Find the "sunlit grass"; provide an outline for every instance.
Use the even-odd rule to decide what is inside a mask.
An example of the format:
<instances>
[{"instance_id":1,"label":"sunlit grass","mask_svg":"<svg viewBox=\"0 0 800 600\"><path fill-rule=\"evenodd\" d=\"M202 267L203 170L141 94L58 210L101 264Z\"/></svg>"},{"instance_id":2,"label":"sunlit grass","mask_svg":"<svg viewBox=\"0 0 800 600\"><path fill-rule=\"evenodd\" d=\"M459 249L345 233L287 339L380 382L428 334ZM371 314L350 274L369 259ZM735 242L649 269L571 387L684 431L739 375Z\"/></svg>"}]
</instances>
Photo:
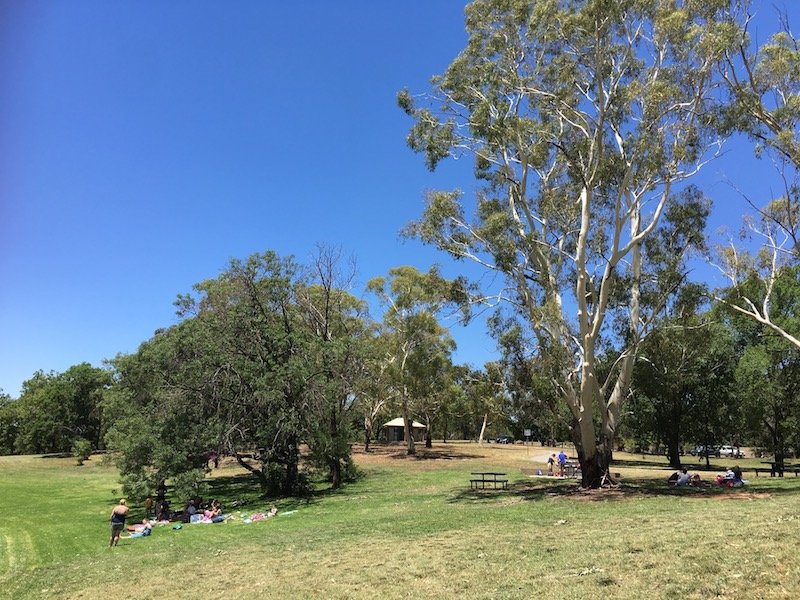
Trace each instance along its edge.
<instances>
[{"instance_id":1,"label":"sunlit grass","mask_svg":"<svg viewBox=\"0 0 800 600\"><path fill-rule=\"evenodd\" d=\"M180 531L159 527L150 538L125 540L114 550L108 548L108 514L118 496L115 472L95 458L78 468L72 459L0 457L0 596L12 598L417 598L464 596L471 598L800 598L800 570L794 562L800 523L800 478L753 478L746 490L675 490L662 483L670 471L664 458L617 454L621 487L613 491L579 492L576 481L527 476L541 467L549 449L530 447L442 443L415 459L406 458L401 447L379 447L374 454L356 454L366 477L336 493L324 492L307 502L279 502L282 512L297 512L258 523L184 526ZM507 471L512 488L507 491L470 491L469 472L483 469ZM234 497L255 498L256 492L229 467L216 473ZM266 509L270 503L263 500L242 510ZM721 470L727 462L716 460L713 465Z\"/></svg>"}]
</instances>

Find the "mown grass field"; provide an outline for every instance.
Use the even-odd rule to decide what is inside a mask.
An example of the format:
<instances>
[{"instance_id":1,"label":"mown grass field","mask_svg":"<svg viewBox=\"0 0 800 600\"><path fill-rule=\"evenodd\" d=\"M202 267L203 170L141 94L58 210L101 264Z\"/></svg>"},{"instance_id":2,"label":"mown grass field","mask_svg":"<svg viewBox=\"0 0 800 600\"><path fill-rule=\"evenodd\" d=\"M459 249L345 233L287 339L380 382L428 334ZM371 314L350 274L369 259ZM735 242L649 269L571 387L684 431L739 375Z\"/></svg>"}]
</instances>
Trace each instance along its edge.
<instances>
[{"instance_id":1,"label":"mown grass field","mask_svg":"<svg viewBox=\"0 0 800 600\"><path fill-rule=\"evenodd\" d=\"M108 549L110 511L120 496L115 471L95 457L80 468L70 458L0 457L0 597L7 598L374 598L636 598L800 598L800 565L796 559L800 530L800 478L750 477L750 485L742 490L668 488L663 482L670 471L661 458L619 454L616 469L622 476L619 489L590 492L578 491L576 482L528 476L543 464L548 448L447 443L408 459L400 447L381 447L369 455L356 454L366 477L338 492L321 491L309 501L279 501L280 512L297 511L261 522L157 528L149 538L122 540L117 548ZM255 498L255 492L232 466L215 471L215 492L224 498ZM512 483L508 491L469 491L469 472L484 469L506 471ZM270 507L263 499L240 510L251 512ZM717 459L705 480L728 463ZM757 459L738 461L745 467Z\"/></svg>"}]
</instances>

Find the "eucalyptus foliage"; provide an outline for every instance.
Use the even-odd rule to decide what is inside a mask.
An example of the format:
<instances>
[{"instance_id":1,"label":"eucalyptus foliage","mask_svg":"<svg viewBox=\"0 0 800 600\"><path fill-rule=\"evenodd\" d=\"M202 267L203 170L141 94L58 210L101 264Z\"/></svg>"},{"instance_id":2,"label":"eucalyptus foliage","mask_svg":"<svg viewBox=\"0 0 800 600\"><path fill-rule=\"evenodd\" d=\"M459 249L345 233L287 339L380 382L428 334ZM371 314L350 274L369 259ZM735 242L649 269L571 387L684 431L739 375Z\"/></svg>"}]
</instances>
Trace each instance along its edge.
<instances>
[{"instance_id":1,"label":"eucalyptus foliage","mask_svg":"<svg viewBox=\"0 0 800 600\"><path fill-rule=\"evenodd\" d=\"M407 140L412 149L424 154L428 168L434 169L444 159L473 156L476 179L483 184L473 199L458 190L430 192L424 214L408 232L460 259L470 260L504 277L505 287L480 295L508 302L529 336L532 350L553 356L552 385L572 412L573 430L586 485L597 486L607 472L614 438L630 383L636 348L652 323L652 313L663 293L643 247L678 200L678 186L696 172L717 148L713 106L716 69L734 25L718 17L728 2L636 0L477 0L466 7L467 46L442 75L433 79L431 94L416 96L405 90L398 95L399 105L415 121ZM601 380L597 368L597 354L615 318L626 324L617 334L617 360ZM642 300L648 285L654 294L652 302Z\"/></svg>"},{"instance_id":2,"label":"eucalyptus foliage","mask_svg":"<svg viewBox=\"0 0 800 600\"><path fill-rule=\"evenodd\" d=\"M797 264L800 257L800 44L793 34L786 14L780 14L781 28L761 44L754 34L754 4L747 0L732 1L733 19L743 24L737 29L731 27L730 43L725 50L720 70L727 94L720 110L722 133L741 132L753 140L755 156L772 161L782 187L778 194L768 188L747 199L755 214L745 217L744 232L749 245L733 242L719 250L720 262L736 294L721 292L716 297L734 309L768 327L796 347L800 348L800 329L780 324L772 314L773 292L783 269Z\"/></svg>"}]
</instances>

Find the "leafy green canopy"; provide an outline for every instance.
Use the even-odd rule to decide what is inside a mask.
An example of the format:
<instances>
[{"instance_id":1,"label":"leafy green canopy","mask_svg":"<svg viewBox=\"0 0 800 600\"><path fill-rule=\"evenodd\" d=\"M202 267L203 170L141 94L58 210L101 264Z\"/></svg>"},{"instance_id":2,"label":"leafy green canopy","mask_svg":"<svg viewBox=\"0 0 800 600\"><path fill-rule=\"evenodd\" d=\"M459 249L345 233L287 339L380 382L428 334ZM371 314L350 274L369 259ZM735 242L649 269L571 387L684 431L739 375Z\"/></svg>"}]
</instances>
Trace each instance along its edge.
<instances>
[{"instance_id":1,"label":"leafy green canopy","mask_svg":"<svg viewBox=\"0 0 800 600\"><path fill-rule=\"evenodd\" d=\"M307 442L313 461L328 470L335 486L353 473L350 463L351 415L355 395L364 376L362 342L368 334L363 303L336 287L330 259L326 271L318 260L316 272L304 272L298 264L270 252L234 262L218 278L195 285L195 294L179 296L177 303L182 321L143 344L136 354L116 358L117 383L108 400L108 410L117 416L108 438L111 449L119 451L119 467L130 489L151 489L158 480L174 477L176 486L189 496L202 479L209 452L230 454L256 477L266 493L296 493L304 489L304 478L299 471L300 443Z\"/></svg>"},{"instance_id":2,"label":"leafy green canopy","mask_svg":"<svg viewBox=\"0 0 800 600\"><path fill-rule=\"evenodd\" d=\"M725 51L720 70L727 95L720 111L720 129L725 133L742 132L753 141L755 156L770 158L776 170L783 187L775 196L772 188L760 190L754 198L747 198L756 217L745 217L745 235L758 249L752 252L745 244L731 242L729 246L719 249L719 260L735 294L722 290L718 294L718 300L769 328L800 349L800 331L792 324L782 324L771 313L771 304L782 269L797 265L800 247L800 77L800 42L793 36L786 14L780 15L781 28L760 45L757 35L751 35L753 19L749 0L740 0L731 3L743 24Z\"/></svg>"},{"instance_id":3,"label":"leafy green canopy","mask_svg":"<svg viewBox=\"0 0 800 600\"><path fill-rule=\"evenodd\" d=\"M466 307L466 292L463 279L446 280L434 266L425 274L410 266L401 266L390 270L388 277L377 277L368 282L368 289L378 296L385 309L381 331L381 348L383 352L384 378L387 384L386 392L401 409L404 418L409 455L416 453L411 428L412 417L425 413L430 434L432 416L438 413L448 396L444 391L448 385L451 364L450 355L455 345L447 330L438 323L437 315L450 305Z\"/></svg>"},{"instance_id":4,"label":"leafy green canopy","mask_svg":"<svg viewBox=\"0 0 800 600\"><path fill-rule=\"evenodd\" d=\"M704 309L704 289L696 285L688 285L681 289L680 298L663 317L658 328L644 341L634 372L634 390L629 409L631 417L626 423L626 431L633 436L639 447L646 448L652 443L666 446L671 466L678 469L681 465L680 455L685 442L691 441L707 446L718 443L742 443L747 433L739 418L739 406L734 390L734 371L738 357L733 349L732 334L715 312Z\"/></svg>"},{"instance_id":5,"label":"leafy green canopy","mask_svg":"<svg viewBox=\"0 0 800 600\"><path fill-rule=\"evenodd\" d=\"M736 311L731 311L726 320L735 336L738 361L736 373L736 396L741 405L747 431L754 436L755 441L775 454L776 459L781 460L791 450L797 453L800 449L800 358L797 347L768 325L749 318ZM772 322L785 330L797 331L800 314L800 267L784 267L776 275L771 295ZM738 288L729 290L731 296L742 293L758 301L763 299L764 290L757 277L752 276Z\"/></svg>"},{"instance_id":6,"label":"leafy green canopy","mask_svg":"<svg viewBox=\"0 0 800 600\"><path fill-rule=\"evenodd\" d=\"M104 426L104 416L101 409L101 400L105 389L111 385L111 375L109 371L94 367L86 362L71 367L63 373L45 373L40 371L24 383L20 398L8 408L13 411L15 428L14 450L19 453L58 453L71 452L74 441L80 438L88 440L93 448L102 448L102 434Z\"/></svg>"}]
</instances>

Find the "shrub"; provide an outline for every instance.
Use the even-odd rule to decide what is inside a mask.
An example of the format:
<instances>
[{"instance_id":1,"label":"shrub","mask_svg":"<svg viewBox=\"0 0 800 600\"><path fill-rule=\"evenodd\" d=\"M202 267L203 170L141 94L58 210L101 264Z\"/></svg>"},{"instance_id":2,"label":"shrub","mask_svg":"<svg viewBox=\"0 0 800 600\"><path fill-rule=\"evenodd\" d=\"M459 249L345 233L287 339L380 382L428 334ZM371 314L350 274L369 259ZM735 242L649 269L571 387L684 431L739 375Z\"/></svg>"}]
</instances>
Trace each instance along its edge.
<instances>
[{"instance_id":1,"label":"shrub","mask_svg":"<svg viewBox=\"0 0 800 600\"><path fill-rule=\"evenodd\" d=\"M77 460L77 465L80 466L90 457L92 450L91 442L89 440L82 438L78 438L73 442L72 449L72 454Z\"/></svg>"}]
</instances>

